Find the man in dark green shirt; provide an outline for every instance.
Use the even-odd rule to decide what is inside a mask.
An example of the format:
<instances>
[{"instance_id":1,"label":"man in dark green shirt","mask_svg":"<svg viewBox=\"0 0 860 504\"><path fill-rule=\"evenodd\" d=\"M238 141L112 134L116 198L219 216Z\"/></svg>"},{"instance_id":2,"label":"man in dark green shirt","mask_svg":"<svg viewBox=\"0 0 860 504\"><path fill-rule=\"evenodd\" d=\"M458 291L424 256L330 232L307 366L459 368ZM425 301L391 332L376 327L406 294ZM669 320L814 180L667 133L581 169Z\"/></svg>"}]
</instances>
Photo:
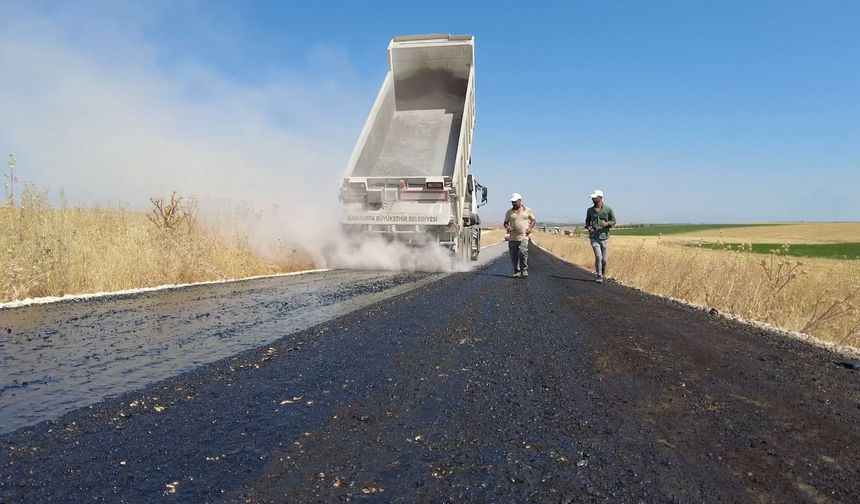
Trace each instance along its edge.
<instances>
[{"instance_id":1,"label":"man in dark green shirt","mask_svg":"<svg viewBox=\"0 0 860 504\"><path fill-rule=\"evenodd\" d=\"M593 206L588 208L585 223L585 227L589 232L590 240L595 256L595 266L597 277L596 282L602 283L605 274L608 256L608 247L609 229L617 223L612 209L603 203L603 192L600 190L595 190L591 195Z\"/></svg>"}]
</instances>

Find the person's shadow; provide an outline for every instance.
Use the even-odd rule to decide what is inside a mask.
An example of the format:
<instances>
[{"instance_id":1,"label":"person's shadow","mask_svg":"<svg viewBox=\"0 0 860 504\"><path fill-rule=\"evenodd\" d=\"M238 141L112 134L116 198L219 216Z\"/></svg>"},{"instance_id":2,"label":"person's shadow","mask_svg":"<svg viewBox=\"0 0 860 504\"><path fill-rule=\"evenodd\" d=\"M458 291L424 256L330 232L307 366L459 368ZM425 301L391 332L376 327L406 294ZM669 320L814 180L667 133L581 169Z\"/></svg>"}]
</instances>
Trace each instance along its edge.
<instances>
[{"instance_id":1,"label":"person's shadow","mask_svg":"<svg viewBox=\"0 0 860 504\"><path fill-rule=\"evenodd\" d=\"M484 276L492 276L505 278L509 278L511 276L510 275L495 273L481 272L477 272L474 274Z\"/></svg>"},{"instance_id":2,"label":"person's shadow","mask_svg":"<svg viewBox=\"0 0 860 504\"><path fill-rule=\"evenodd\" d=\"M559 279L561 280L578 281L583 282L594 283L593 279L580 278L566 277L555 275L549 275L549 278Z\"/></svg>"}]
</instances>

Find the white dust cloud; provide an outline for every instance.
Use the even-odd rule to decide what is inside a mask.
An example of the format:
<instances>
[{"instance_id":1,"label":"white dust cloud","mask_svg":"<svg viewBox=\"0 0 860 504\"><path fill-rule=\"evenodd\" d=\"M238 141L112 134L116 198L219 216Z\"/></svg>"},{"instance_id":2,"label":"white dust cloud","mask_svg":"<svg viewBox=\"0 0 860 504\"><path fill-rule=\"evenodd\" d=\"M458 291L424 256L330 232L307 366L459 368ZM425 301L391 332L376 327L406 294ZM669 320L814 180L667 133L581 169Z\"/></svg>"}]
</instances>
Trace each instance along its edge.
<instances>
[{"instance_id":1,"label":"white dust cloud","mask_svg":"<svg viewBox=\"0 0 860 504\"><path fill-rule=\"evenodd\" d=\"M436 244L428 244L421 246L411 246L407 244L367 235L359 238L354 236L346 237L330 242L323 250L323 263L332 268L440 272L458 272L467 271L471 265L464 260L452 257L450 251Z\"/></svg>"}]
</instances>

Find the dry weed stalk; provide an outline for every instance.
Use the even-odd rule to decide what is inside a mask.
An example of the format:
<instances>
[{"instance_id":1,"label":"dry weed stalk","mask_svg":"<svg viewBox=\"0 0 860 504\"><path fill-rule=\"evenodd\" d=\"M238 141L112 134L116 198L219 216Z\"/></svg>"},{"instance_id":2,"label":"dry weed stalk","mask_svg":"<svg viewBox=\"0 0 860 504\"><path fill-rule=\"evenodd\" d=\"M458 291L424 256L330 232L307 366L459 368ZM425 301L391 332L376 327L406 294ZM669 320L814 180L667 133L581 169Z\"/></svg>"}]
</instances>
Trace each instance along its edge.
<instances>
[{"instance_id":1,"label":"dry weed stalk","mask_svg":"<svg viewBox=\"0 0 860 504\"><path fill-rule=\"evenodd\" d=\"M198 212L198 206L195 198L184 198L173 192L167 205L162 197L151 197L150 200L154 207L146 217L160 229L171 231L177 230L180 226L184 224L188 231L192 232L197 222Z\"/></svg>"},{"instance_id":2,"label":"dry weed stalk","mask_svg":"<svg viewBox=\"0 0 860 504\"><path fill-rule=\"evenodd\" d=\"M835 291L829 291L815 302L812 308L807 321L801 328L801 332L808 333L814 333L828 325L853 315L858 311L855 305L858 290L835 297ZM853 331L851 328L847 333L846 336L850 335Z\"/></svg>"},{"instance_id":3,"label":"dry weed stalk","mask_svg":"<svg viewBox=\"0 0 860 504\"><path fill-rule=\"evenodd\" d=\"M12 209L15 205L15 190L14 188L15 184L18 180L14 173L16 164L16 157L10 153L7 162L7 169L8 173L4 175L5 180L4 185L4 190L6 191L7 199L7 204Z\"/></svg>"},{"instance_id":4,"label":"dry weed stalk","mask_svg":"<svg viewBox=\"0 0 860 504\"><path fill-rule=\"evenodd\" d=\"M760 264L765 275L767 291L764 298L765 307L763 311L764 322L774 323L780 312L779 307L786 303L782 293L788 285L797 279L798 275L806 272L800 269L802 265L802 261L793 261L783 255L789 251L789 245L785 244L780 248L771 250L768 259L761 260Z\"/></svg>"}]
</instances>

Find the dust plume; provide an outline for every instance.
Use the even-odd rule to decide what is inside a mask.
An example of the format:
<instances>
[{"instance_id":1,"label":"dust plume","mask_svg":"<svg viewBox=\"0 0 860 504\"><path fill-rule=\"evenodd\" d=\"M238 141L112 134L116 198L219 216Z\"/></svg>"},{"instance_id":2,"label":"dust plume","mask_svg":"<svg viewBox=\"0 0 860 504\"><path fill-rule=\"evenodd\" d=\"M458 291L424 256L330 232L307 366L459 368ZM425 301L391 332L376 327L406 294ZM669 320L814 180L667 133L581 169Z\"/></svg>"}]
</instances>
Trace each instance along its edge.
<instances>
[{"instance_id":1,"label":"dust plume","mask_svg":"<svg viewBox=\"0 0 860 504\"><path fill-rule=\"evenodd\" d=\"M471 267L468 262L452 257L450 251L438 245L430 243L420 246L411 246L401 242L391 241L378 237L369 236L359 237L341 235L338 240L332 242L323 249L322 261L327 267L349 269L391 270L410 271L447 272L468 271Z\"/></svg>"}]
</instances>

